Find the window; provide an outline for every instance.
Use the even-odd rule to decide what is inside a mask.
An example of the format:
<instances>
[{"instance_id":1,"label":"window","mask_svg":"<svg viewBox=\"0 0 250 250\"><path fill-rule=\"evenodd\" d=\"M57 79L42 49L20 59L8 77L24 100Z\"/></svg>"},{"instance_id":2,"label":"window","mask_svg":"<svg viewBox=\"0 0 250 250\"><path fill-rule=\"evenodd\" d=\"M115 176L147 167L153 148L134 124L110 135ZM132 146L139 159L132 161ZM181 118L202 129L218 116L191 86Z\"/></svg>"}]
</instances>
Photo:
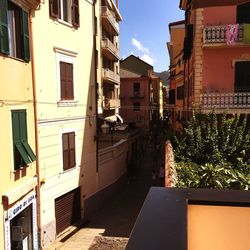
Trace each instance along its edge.
<instances>
[{"instance_id":1,"label":"window","mask_svg":"<svg viewBox=\"0 0 250 250\"><path fill-rule=\"evenodd\" d=\"M184 99L184 87L182 86L178 87L177 88L177 100L180 100Z\"/></svg>"},{"instance_id":2,"label":"window","mask_svg":"<svg viewBox=\"0 0 250 250\"><path fill-rule=\"evenodd\" d=\"M169 92L169 104L175 104L175 89L171 89Z\"/></svg>"},{"instance_id":3,"label":"window","mask_svg":"<svg viewBox=\"0 0 250 250\"><path fill-rule=\"evenodd\" d=\"M73 64L60 61L60 84L61 96L61 100L73 100L74 98L73 73Z\"/></svg>"},{"instance_id":4,"label":"window","mask_svg":"<svg viewBox=\"0 0 250 250\"><path fill-rule=\"evenodd\" d=\"M26 114L26 110L14 110L16 111L12 111L12 128L13 138L14 158L14 169L16 170L28 165L30 163L36 160L36 157L34 153L28 143L27 136L27 131Z\"/></svg>"},{"instance_id":5,"label":"window","mask_svg":"<svg viewBox=\"0 0 250 250\"><path fill-rule=\"evenodd\" d=\"M237 6L237 23L250 23L250 3L247 3Z\"/></svg>"},{"instance_id":6,"label":"window","mask_svg":"<svg viewBox=\"0 0 250 250\"><path fill-rule=\"evenodd\" d=\"M0 52L7 55L18 58L28 61L30 60L30 55L29 34L29 20L28 13L16 5L9 1L5 0L1 0L0 3Z\"/></svg>"},{"instance_id":7,"label":"window","mask_svg":"<svg viewBox=\"0 0 250 250\"><path fill-rule=\"evenodd\" d=\"M133 110L136 111L140 111L140 103L139 102L135 102L134 104L133 102Z\"/></svg>"},{"instance_id":8,"label":"window","mask_svg":"<svg viewBox=\"0 0 250 250\"><path fill-rule=\"evenodd\" d=\"M66 133L62 134L62 138L63 154L63 169L64 171L72 168L76 166L75 155L75 132L69 132L71 133Z\"/></svg>"},{"instance_id":9,"label":"window","mask_svg":"<svg viewBox=\"0 0 250 250\"><path fill-rule=\"evenodd\" d=\"M133 86L134 96L140 96L140 82L134 82Z\"/></svg>"},{"instance_id":10,"label":"window","mask_svg":"<svg viewBox=\"0 0 250 250\"><path fill-rule=\"evenodd\" d=\"M236 62L235 67L235 91L238 92L249 92L250 90L250 61L244 61L240 62Z\"/></svg>"},{"instance_id":11,"label":"window","mask_svg":"<svg viewBox=\"0 0 250 250\"><path fill-rule=\"evenodd\" d=\"M53 18L59 19L63 21L73 25L76 28L80 26L79 17L79 0L50 0L49 2L50 12L50 16Z\"/></svg>"}]
</instances>

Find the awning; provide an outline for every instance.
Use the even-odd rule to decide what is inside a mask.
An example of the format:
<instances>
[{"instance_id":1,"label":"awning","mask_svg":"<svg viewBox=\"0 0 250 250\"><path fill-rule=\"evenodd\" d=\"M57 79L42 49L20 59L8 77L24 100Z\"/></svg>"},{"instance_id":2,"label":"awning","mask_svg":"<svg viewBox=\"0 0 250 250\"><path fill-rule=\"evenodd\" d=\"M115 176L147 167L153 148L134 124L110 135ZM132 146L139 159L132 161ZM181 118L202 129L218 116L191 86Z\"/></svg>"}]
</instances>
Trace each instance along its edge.
<instances>
[{"instance_id":1,"label":"awning","mask_svg":"<svg viewBox=\"0 0 250 250\"><path fill-rule=\"evenodd\" d=\"M114 115L112 116L106 117L103 119L109 122L112 122L113 123L117 121L117 119L116 115Z\"/></svg>"},{"instance_id":2,"label":"awning","mask_svg":"<svg viewBox=\"0 0 250 250\"><path fill-rule=\"evenodd\" d=\"M2 197L3 200L9 205L13 203L19 199L23 196L25 195L36 187L38 183L37 182L37 178L36 176L34 177L23 184L8 192L3 194Z\"/></svg>"},{"instance_id":3,"label":"awning","mask_svg":"<svg viewBox=\"0 0 250 250\"><path fill-rule=\"evenodd\" d=\"M116 114L117 117L123 125L124 121L122 117L118 114Z\"/></svg>"}]
</instances>

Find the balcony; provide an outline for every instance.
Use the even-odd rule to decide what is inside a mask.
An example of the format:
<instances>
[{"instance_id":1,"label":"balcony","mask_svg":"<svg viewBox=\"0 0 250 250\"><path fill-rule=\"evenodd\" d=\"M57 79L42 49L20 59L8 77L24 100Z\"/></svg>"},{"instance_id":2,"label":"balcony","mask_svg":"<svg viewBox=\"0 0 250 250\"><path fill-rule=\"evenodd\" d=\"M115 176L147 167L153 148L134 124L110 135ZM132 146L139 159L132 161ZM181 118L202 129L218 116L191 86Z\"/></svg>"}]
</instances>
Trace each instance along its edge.
<instances>
[{"instance_id":1,"label":"balcony","mask_svg":"<svg viewBox=\"0 0 250 250\"><path fill-rule=\"evenodd\" d=\"M132 99L143 99L144 97L144 93L140 92L135 92L129 97Z\"/></svg>"},{"instance_id":2,"label":"balcony","mask_svg":"<svg viewBox=\"0 0 250 250\"><path fill-rule=\"evenodd\" d=\"M109 69L105 68L107 69L104 68L102 71L102 76L104 81L110 83L119 84L120 82L120 76L114 72Z\"/></svg>"},{"instance_id":3,"label":"balcony","mask_svg":"<svg viewBox=\"0 0 250 250\"><path fill-rule=\"evenodd\" d=\"M120 59L120 55L119 50L109 39L105 38L103 39L102 40L102 51L105 56L109 59L111 60L116 61Z\"/></svg>"},{"instance_id":4,"label":"balcony","mask_svg":"<svg viewBox=\"0 0 250 250\"><path fill-rule=\"evenodd\" d=\"M112 35L117 36L119 35L119 24L116 20L115 15L112 11L111 12L107 6L103 6L101 7L102 23L103 27L105 28L107 32L108 32Z\"/></svg>"},{"instance_id":5,"label":"balcony","mask_svg":"<svg viewBox=\"0 0 250 250\"><path fill-rule=\"evenodd\" d=\"M203 33L203 39L204 47L208 47L213 46L211 47L218 46L223 46L227 45L226 42L226 29L227 25L217 25L215 26L208 26L204 28ZM239 25L238 34L238 39L236 42L237 45L244 45L242 44L243 36L243 25L241 24Z\"/></svg>"},{"instance_id":6,"label":"balcony","mask_svg":"<svg viewBox=\"0 0 250 250\"><path fill-rule=\"evenodd\" d=\"M105 98L104 103L104 109L107 110L118 108L120 107L120 101L119 99L115 99Z\"/></svg>"},{"instance_id":7,"label":"balcony","mask_svg":"<svg viewBox=\"0 0 250 250\"><path fill-rule=\"evenodd\" d=\"M239 93L210 93L202 94L200 98L201 98L201 105L203 109L219 108L220 109L246 109L250 108L250 92L243 92Z\"/></svg>"}]
</instances>

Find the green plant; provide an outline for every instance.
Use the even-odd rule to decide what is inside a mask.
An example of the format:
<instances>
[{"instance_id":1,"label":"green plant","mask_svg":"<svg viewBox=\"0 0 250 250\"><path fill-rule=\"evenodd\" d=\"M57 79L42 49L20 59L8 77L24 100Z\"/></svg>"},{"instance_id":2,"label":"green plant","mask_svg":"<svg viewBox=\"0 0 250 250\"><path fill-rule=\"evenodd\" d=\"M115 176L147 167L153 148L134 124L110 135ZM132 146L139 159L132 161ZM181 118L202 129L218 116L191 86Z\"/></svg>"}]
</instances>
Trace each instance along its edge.
<instances>
[{"instance_id":1,"label":"green plant","mask_svg":"<svg viewBox=\"0 0 250 250\"><path fill-rule=\"evenodd\" d=\"M249 168L250 170L250 165L246 166L245 167L245 171L242 171L242 169L232 168L231 164L209 164L209 163L202 165L198 165L192 162L176 162L176 167L178 178L178 182L177 187L200 188L209 188L226 189L224 188L233 189L243 189L248 190L250 187L250 175Z\"/></svg>"},{"instance_id":2,"label":"green plant","mask_svg":"<svg viewBox=\"0 0 250 250\"><path fill-rule=\"evenodd\" d=\"M184 128L183 133L177 137L175 137L175 144L177 145L175 151L175 156L178 161L189 160L198 164L203 164L210 163L217 164L227 162L237 166L240 162L244 163L249 159L250 151L250 131L247 127L247 117L233 116L229 117L224 113L223 115L219 116L214 113L206 114L197 114L193 111L193 116Z\"/></svg>"},{"instance_id":3,"label":"green plant","mask_svg":"<svg viewBox=\"0 0 250 250\"><path fill-rule=\"evenodd\" d=\"M249 163L250 157L250 131L247 125L247 117L234 116L230 116L225 113L221 115L217 115L213 112L209 114L198 114L193 111L192 117L184 127L183 132L177 137L175 137L175 158L177 162L176 167L179 182L178 186L182 187L205 188L229 188L248 189L250 186L250 167Z\"/></svg>"}]
</instances>

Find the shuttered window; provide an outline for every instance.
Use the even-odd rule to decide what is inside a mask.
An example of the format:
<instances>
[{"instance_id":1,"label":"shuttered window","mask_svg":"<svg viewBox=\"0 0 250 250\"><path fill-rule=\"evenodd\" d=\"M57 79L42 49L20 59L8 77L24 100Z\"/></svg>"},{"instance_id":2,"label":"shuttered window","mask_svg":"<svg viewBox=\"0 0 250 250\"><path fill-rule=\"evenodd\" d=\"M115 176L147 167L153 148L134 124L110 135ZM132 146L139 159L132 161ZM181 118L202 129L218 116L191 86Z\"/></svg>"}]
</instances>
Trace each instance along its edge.
<instances>
[{"instance_id":1,"label":"shuttered window","mask_svg":"<svg viewBox=\"0 0 250 250\"><path fill-rule=\"evenodd\" d=\"M73 26L78 27L79 27L80 23L79 18L79 0L72 0L72 22Z\"/></svg>"},{"instance_id":2,"label":"shuttered window","mask_svg":"<svg viewBox=\"0 0 250 250\"><path fill-rule=\"evenodd\" d=\"M169 104L175 104L175 89L171 89L169 92Z\"/></svg>"},{"instance_id":3,"label":"shuttered window","mask_svg":"<svg viewBox=\"0 0 250 250\"><path fill-rule=\"evenodd\" d=\"M73 100L74 98L74 92L73 73L73 64L60 61L60 76L61 94L61 100Z\"/></svg>"},{"instance_id":4,"label":"shuttered window","mask_svg":"<svg viewBox=\"0 0 250 250\"><path fill-rule=\"evenodd\" d=\"M244 61L240 62L236 62L235 67L235 91L238 92L249 92L250 90L250 61Z\"/></svg>"},{"instance_id":5,"label":"shuttered window","mask_svg":"<svg viewBox=\"0 0 250 250\"><path fill-rule=\"evenodd\" d=\"M250 23L250 3L247 3L237 6L237 23Z\"/></svg>"},{"instance_id":6,"label":"shuttered window","mask_svg":"<svg viewBox=\"0 0 250 250\"><path fill-rule=\"evenodd\" d=\"M8 54L9 54L9 44L8 29L7 12L7 1L5 0L0 0L0 49L1 53Z\"/></svg>"},{"instance_id":7,"label":"shuttered window","mask_svg":"<svg viewBox=\"0 0 250 250\"><path fill-rule=\"evenodd\" d=\"M62 17L60 15L60 0L50 0L49 2L49 6L50 16L54 18L58 18Z\"/></svg>"},{"instance_id":8,"label":"shuttered window","mask_svg":"<svg viewBox=\"0 0 250 250\"><path fill-rule=\"evenodd\" d=\"M79 14L79 0L50 0L49 3L49 7L50 17L63 20L64 21L71 24L76 28L78 28L80 25Z\"/></svg>"},{"instance_id":9,"label":"shuttered window","mask_svg":"<svg viewBox=\"0 0 250 250\"><path fill-rule=\"evenodd\" d=\"M26 110L14 110L16 111L12 111L12 130L13 138L14 158L14 168L15 170L19 169L24 166L26 166L30 163L36 160L36 156L31 148L28 143L27 134L27 133Z\"/></svg>"},{"instance_id":10,"label":"shuttered window","mask_svg":"<svg viewBox=\"0 0 250 250\"><path fill-rule=\"evenodd\" d=\"M0 52L2 53L28 61L30 60L29 29L29 18L28 13L10 1L4 0L0 0Z\"/></svg>"},{"instance_id":11,"label":"shuttered window","mask_svg":"<svg viewBox=\"0 0 250 250\"><path fill-rule=\"evenodd\" d=\"M22 59L26 60L24 61L29 61L30 59L30 55L29 34L29 20L28 13L23 10L22 9L21 16L21 29L22 53Z\"/></svg>"},{"instance_id":12,"label":"shuttered window","mask_svg":"<svg viewBox=\"0 0 250 250\"><path fill-rule=\"evenodd\" d=\"M63 154L63 169L64 171L72 168L75 167L76 163L75 158L75 133L73 132L69 132L71 133L64 133L62 136Z\"/></svg>"}]
</instances>

